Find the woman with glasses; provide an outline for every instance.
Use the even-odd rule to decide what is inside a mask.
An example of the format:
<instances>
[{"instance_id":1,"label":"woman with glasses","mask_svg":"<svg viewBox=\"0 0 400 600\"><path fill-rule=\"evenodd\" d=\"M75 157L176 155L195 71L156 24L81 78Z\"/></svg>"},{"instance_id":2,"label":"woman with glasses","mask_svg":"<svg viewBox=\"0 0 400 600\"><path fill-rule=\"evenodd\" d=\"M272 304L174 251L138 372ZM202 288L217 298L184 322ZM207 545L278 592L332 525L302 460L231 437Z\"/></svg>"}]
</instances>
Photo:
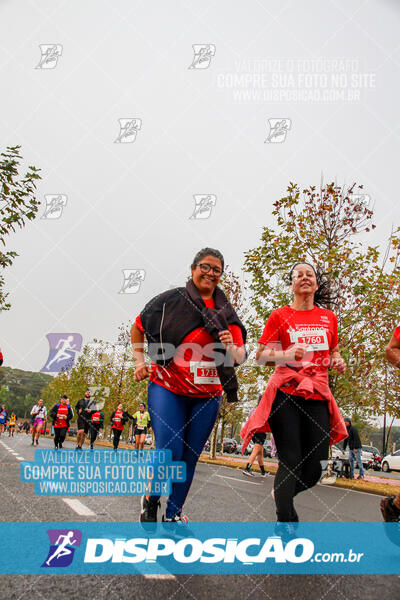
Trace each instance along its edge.
<instances>
[{"instance_id":1,"label":"woman with glasses","mask_svg":"<svg viewBox=\"0 0 400 600\"><path fill-rule=\"evenodd\" d=\"M148 388L148 406L157 449L171 449L173 461L184 461L186 465L186 481L172 483L172 490L167 502L164 522L182 523L188 520L182 514L182 508L190 488L198 458L213 428L219 409L222 393L226 393L228 402L237 401L237 383L234 368L245 360L246 331L232 306L218 285L224 269L224 258L218 250L207 247L196 254L191 267L192 278L185 287L169 290L152 299L136 319L131 331L131 336L136 367L135 380L140 381L150 376ZM160 506L159 496L151 495L142 497L140 522L157 522L157 511ZM145 334L148 342L148 352L152 360L151 371L145 363L143 345Z\"/></svg>"}]
</instances>

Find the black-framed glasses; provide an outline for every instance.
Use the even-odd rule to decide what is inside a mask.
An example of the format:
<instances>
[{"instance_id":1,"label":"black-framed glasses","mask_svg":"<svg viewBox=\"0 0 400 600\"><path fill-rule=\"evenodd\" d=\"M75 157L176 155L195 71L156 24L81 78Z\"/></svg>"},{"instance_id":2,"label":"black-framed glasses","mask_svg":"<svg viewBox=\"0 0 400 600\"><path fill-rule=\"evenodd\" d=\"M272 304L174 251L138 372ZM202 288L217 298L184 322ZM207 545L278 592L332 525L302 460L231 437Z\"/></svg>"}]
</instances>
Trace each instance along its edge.
<instances>
[{"instance_id":1,"label":"black-framed glasses","mask_svg":"<svg viewBox=\"0 0 400 600\"><path fill-rule=\"evenodd\" d=\"M211 269L215 275L219 276L222 274L222 270L221 268L217 266L213 267L210 264L206 263L198 263L198 265L203 273L208 273Z\"/></svg>"}]
</instances>

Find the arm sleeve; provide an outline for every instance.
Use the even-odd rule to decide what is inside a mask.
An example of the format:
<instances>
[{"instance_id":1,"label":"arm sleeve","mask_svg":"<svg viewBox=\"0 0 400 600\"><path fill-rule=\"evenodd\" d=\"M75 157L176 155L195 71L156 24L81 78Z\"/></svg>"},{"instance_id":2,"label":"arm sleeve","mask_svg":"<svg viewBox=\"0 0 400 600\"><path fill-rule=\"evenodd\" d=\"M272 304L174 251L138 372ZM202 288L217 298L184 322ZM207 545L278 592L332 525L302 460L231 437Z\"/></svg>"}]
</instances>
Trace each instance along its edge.
<instances>
[{"instance_id":1,"label":"arm sleeve","mask_svg":"<svg viewBox=\"0 0 400 600\"><path fill-rule=\"evenodd\" d=\"M34 410L36 409L36 405L34 406L33 406L31 411L30 414L30 415L34 415L32 414L37 411Z\"/></svg>"},{"instance_id":2,"label":"arm sleeve","mask_svg":"<svg viewBox=\"0 0 400 600\"><path fill-rule=\"evenodd\" d=\"M142 332L140 333L144 333L144 329L141 321L141 317L142 316L138 315L135 321L135 323L140 331Z\"/></svg>"},{"instance_id":3,"label":"arm sleeve","mask_svg":"<svg viewBox=\"0 0 400 600\"><path fill-rule=\"evenodd\" d=\"M237 347L243 346L244 343L243 338L242 331L239 326L235 324L232 324L228 326L230 332L231 332L233 338L233 342Z\"/></svg>"},{"instance_id":4,"label":"arm sleeve","mask_svg":"<svg viewBox=\"0 0 400 600\"><path fill-rule=\"evenodd\" d=\"M333 327L332 335L332 339L331 343L330 350L332 350L337 346L339 342L338 338L338 334L337 319L336 315L332 312L332 329Z\"/></svg>"},{"instance_id":5,"label":"arm sleeve","mask_svg":"<svg viewBox=\"0 0 400 600\"><path fill-rule=\"evenodd\" d=\"M259 344L267 345L269 347L275 349L279 349L280 329L280 320L275 310L271 314L266 323L262 334L259 340L258 339Z\"/></svg>"},{"instance_id":6,"label":"arm sleeve","mask_svg":"<svg viewBox=\"0 0 400 600\"><path fill-rule=\"evenodd\" d=\"M346 450L348 443L349 438L348 437L344 440L343 445L343 450Z\"/></svg>"}]
</instances>

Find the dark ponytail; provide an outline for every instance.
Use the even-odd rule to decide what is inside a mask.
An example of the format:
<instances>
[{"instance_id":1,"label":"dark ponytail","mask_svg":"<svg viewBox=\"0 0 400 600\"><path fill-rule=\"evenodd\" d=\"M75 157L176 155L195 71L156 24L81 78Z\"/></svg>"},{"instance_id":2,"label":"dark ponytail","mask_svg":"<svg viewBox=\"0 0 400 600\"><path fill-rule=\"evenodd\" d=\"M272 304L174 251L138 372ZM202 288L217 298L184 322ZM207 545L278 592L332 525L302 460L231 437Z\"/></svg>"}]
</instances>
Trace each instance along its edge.
<instances>
[{"instance_id":1,"label":"dark ponytail","mask_svg":"<svg viewBox=\"0 0 400 600\"><path fill-rule=\"evenodd\" d=\"M337 304L337 298L332 289L332 284L326 276L322 269L318 267L316 268L311 264L305 261L301 261L294 264L290 270L289 279L290 283L292 283L293 270L300 264L304 264L312 268L316 276L318 287L314 296L314 304L322 308L326 308L333 310Z\"/></svg>"}]
</instances>

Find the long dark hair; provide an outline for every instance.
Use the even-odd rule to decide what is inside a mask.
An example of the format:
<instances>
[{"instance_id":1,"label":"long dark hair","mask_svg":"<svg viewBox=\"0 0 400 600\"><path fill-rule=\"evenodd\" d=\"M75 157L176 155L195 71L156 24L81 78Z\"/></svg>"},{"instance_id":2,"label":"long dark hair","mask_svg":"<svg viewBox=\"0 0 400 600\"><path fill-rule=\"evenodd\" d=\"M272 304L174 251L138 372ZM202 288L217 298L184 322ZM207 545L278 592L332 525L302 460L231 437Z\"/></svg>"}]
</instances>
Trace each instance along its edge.
<instances>
[{"instance_id":1,"label":"long dark hair","mask_svg":"<svg viewBox=\"0 0 400 600\"><path fill-rule=\"evenodd\" d=\"M323 271L319 267L315 268L313 265L306 261L299 261L292 266L289 275L289 280L291 284L294 269L299 265L304 264L312 268L315 274L318 286L314 296L314 304L320 307L332 309L337 305L337 298L332 289L331 283L328 279Z\"/></svg>"}]
</instances>

